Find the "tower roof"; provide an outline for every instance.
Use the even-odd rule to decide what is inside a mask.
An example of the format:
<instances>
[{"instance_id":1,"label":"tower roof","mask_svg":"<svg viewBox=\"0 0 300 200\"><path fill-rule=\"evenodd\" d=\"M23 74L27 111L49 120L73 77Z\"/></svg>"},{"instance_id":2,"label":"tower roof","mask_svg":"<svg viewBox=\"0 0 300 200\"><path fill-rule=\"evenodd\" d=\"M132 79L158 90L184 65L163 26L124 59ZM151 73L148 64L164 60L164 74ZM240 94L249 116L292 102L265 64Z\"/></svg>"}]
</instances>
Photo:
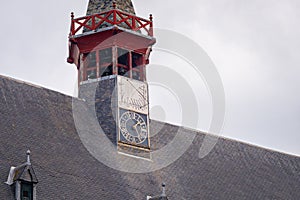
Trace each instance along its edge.
<instances>
[{"instance_id":1,"label":"tower roof","mask_svg":"<svg viewBox=\"0 0 300 200\"><path fill-rule=\"evenodd\" d=\"M135 15L135 11L131 0L89 0L87 11L86 15L92 15L98 13L107 11L113 9L113 2L117 3L116 4L117 9L119 9L121 10L129 13Z\"/></svg>"}]
</instances>

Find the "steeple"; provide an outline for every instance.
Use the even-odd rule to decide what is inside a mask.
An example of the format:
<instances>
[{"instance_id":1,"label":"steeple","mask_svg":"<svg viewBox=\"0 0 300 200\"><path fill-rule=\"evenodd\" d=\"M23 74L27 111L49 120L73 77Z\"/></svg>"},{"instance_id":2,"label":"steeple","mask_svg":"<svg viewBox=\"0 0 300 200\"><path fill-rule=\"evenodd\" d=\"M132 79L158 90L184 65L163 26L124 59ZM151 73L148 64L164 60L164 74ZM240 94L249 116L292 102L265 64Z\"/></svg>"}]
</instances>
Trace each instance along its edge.
<instances>
[{"instance_id":1,"label":"steeple","mask_svg":"<svg viewBox=\"0 0 300 200\"><path fill-rule=\"evenodd\" d=\"M144 19L135 15L135 12L131 0L90 0L86 16L77 18L71 12L71 25L69 37L69 56L67 62L75 64L78 70L78 84L79 98L84 99L86 103L91 109L95 111L100 126L108 138L117 148L119 153L150 159L149 113L148 88L146 77L146 67L149 63L149 58L152 47L156 42L153 32L153 18L150 13L149 19ZM109 123L110 127L103 124Z\"/></svg>"},{"instance_id":2,"label":"steeple","mask_svg":"<svg viewBox=\"0 0 300 200\"><path fill-rule=\"evenodd\" d=\"M113 2L117 3L116 4L116 8L125 12L135 15L135 11L131 0L89 0L89 2L86 15L91 15L103 12L108 11L113 9Z\"/></svg>"}]
</instances>

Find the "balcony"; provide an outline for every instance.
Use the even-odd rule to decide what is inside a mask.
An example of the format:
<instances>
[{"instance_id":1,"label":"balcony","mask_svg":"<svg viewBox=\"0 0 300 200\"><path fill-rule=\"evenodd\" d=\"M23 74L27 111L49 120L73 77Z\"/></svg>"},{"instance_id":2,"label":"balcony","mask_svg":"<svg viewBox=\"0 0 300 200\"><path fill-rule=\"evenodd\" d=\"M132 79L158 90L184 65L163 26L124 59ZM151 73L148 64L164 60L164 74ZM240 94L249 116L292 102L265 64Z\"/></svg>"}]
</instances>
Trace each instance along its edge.
<instances>
[{"instance_id":1,"label":"balcony","mask_svg":"<svg viewBox=\"0 0 300 200\"><path fill-rule=\"evenodd\" d=\"M150 14L149 20L144 19L130 14L117 9L114 4L114 8L112 10L92 15L76 18L74 18L74 13L71 13L71 20L70 37L77 36L75 35L80 34L83 32L96 31L106 27L117 26L134 31L135 32L143 34L148 36L153 37L153 26L152 15Z\"/></svg>"}]
</instances>

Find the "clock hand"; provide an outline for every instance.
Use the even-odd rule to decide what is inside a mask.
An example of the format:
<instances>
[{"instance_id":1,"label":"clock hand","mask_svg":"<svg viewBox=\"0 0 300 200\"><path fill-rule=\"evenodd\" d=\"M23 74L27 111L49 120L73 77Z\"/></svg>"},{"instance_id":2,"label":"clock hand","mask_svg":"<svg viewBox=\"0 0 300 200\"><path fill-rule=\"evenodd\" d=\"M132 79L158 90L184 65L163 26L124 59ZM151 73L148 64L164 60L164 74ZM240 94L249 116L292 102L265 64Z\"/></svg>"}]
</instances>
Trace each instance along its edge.
<instances>
[{"instance_id":1,"label":"clock hand","mask_svg":"<svg viewBox=\"0 0 300 200\"><path fill-rule=\"evenodd\" d=\"M141 137L141 133L140 135L138 131L136 127L137 136L140 142L141 141L142 141Z\"/></svg>"},{"instance_id":2,"label":"clock hand","mask_svg":"<svg viewBox=\"0 0 300 200\"><path fill-rule=\"evenodd\" d=\"M135 125L132 126L136 129L137 126L141 124L142 123L138 121Z\"/></svg>"},{"instance_id":3,"label":"clock hand","mask_svg":"<svg viewBox=\"0 0 300 200\"><path fill-rule=\"evenodd\" d=\"M134 126L133 124L134 129L136 130L138 139L141 141L142 141L141 136L139 133L137 126L141 124L142 123L138 121Z\"/></svg>"}]
</instances>

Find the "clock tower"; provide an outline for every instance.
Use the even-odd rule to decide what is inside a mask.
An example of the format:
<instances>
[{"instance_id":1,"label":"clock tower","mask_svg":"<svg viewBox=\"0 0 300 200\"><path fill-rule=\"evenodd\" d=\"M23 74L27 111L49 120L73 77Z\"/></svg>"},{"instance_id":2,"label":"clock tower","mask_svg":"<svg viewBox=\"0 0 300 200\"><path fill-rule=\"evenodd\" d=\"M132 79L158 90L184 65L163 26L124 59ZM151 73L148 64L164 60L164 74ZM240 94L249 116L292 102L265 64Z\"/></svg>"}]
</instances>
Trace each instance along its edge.
<instances>
[{"instance_id":1,"label":"clock tower","mask_svg":"<svg viewBox=\"0 0 300 200\"><path fill-rule=\"evenodd\" d=\"M131 0L121 0L117 1L101 0L90 0L89 2L86 16L75 18L73 13L71 13L71 25L69 37L69 55L67 61L72 64L76 65L78 72L78 76L79 98L84 99L91 109L94 109L100 126L105 134L121 153L135 154L141 152L150 152L149 121L149 107L148 86L146 78L146 66L149 62L151 48L155 43L155 39L153 35L153 29L152 14L149 19L144 19L136 16Z\"/></svg>"}]
</instances>

